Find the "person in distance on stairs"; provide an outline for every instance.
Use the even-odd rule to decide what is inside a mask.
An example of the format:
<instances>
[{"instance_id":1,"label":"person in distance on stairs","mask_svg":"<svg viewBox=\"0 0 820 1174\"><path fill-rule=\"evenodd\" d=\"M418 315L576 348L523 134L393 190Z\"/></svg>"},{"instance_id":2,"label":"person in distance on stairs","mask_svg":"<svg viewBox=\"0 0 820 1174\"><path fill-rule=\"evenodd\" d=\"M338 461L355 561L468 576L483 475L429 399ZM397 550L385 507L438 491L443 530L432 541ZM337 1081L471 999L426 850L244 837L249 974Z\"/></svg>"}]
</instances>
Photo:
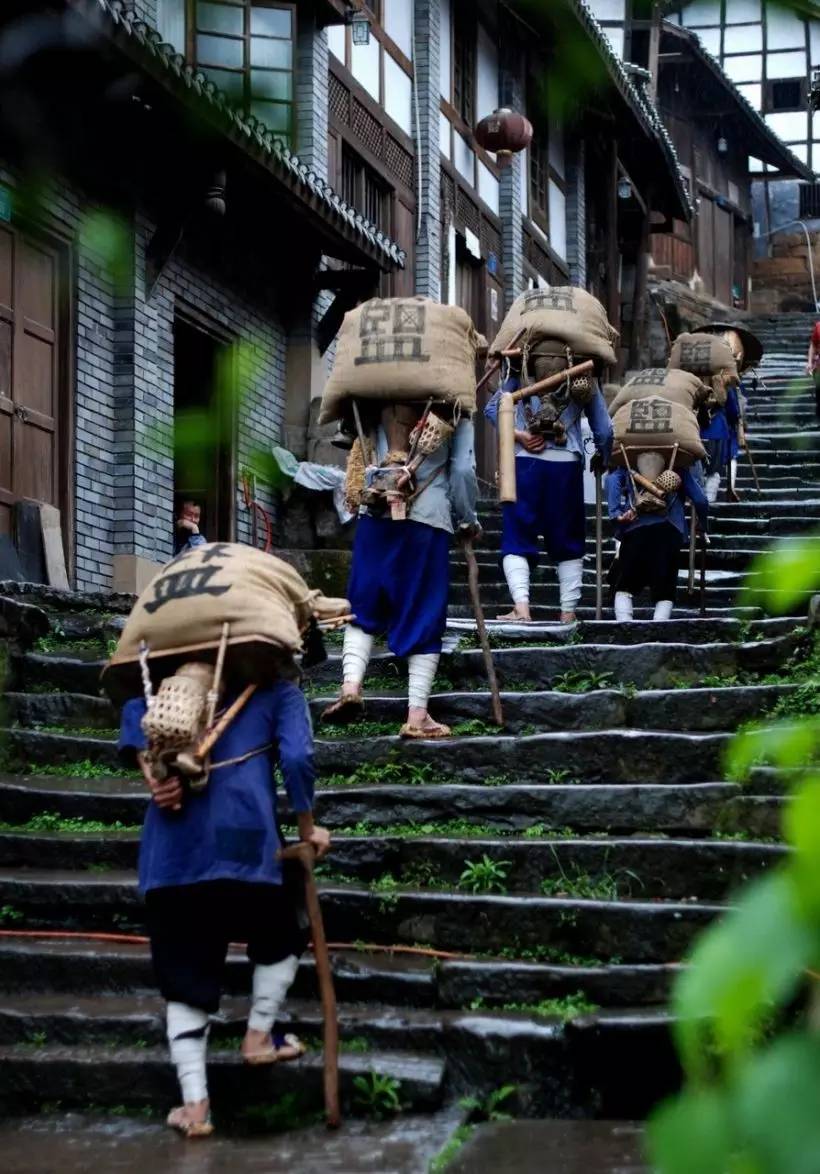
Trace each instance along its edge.
<instances>
[{"instance_id":1,"label":"person in distance on stairs","mask_svg":"<svg viewBox=\"0 0 820 1174\"><path fill-rule=\"evenodd\" d=\"M807 358L807 374L813 377L816 401L816 414L818 422L820 422L820 320L813 326Z\"/></svg>"},{"instance_id":2,"label":"person in distance on stairs","mask_svg":"<svg viewBox=\"0 0 820 1174\"><path fill-rule=\"evenodd\" d=\"M119 748L124 761L138 760L151 793L140 845L139 882L144 898L155 978L167 1006L167 1035L184 1102L169 1113L168 1124L190 1139L213 1133L205 1066L210 1016L218 1011L229 943L245 942L253 970L252 1003L241 1051L245 1063L256 1066L299 1057L305 1049L296 1037L275 1032L275 1023L308 939L301 907L302 867L277 859L282 844L278 821L274 766L280 766L291 809L296 813L300 839L313 845L319 858L329 850L329 832L313 823L312 808L315 773L310 715L300 688L284 678L255 693L214 744L208 786L194 792L176 776L156 779L144 757L146 738L141 724L147 708L143 698L128 700L123 709Z\"/></svg>"},{"instance_id":3,"label":"person in distance on stairs","mask_svg":"<svg viewBox=\"0 0 820 1174\"><path fill-rule=\"evenodd\" d=\"M581 597L586 528L583 479L585 454L581 420L584 414L589 422L596 450L592 460L592 472L603 471L608 463L612 445L613 429L604 398L596 381L594 394L584 406L571 400L559 417L561 444L527 430L524 400L515 405L517 502L502 505L501 563L513 603L513 611L497 618L508 621L531 622L530 579L532 570L538 565L542 544L547 555L556 561L560 596L560 623L573 624ZM517 371L511 364L504 381L485 407L485 414L496 428L501 393L517 391L521 386L520 362ZM530 396L530 404L538 411L539 399Z\"/></svg>"},{"instance_id":4,"label":"person in distance on stairs","mask_svg":"<svg viewBox=\"0 0 820 1174\"><path fill-rule=\"evenodd\" d=\"M690 540L684 505L687 497L692 501L700 528L705 534L708 520L708 500L698 479L698 467L694 466L681 475L664 473L663 478L675 477L679 482L678 487L667 494L666 509L640 513L634 486L628 470L621 467L606 474L606 489L609 517L615 522L620 545L617 562L614 603L615 619L621 621L632 621L634 596L646 587L650 589L655 621L667 621L671 618L676 596L680 548Z\"/></svg>"}]
</instances>

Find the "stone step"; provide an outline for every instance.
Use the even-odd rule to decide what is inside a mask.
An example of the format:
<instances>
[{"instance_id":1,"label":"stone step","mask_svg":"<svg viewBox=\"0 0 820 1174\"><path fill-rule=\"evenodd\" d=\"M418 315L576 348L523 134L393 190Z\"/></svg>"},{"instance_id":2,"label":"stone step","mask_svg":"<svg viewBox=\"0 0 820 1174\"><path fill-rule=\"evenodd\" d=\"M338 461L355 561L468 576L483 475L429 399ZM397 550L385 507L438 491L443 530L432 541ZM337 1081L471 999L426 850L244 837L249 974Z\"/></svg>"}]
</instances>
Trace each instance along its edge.
<instances>
[{"instance_id":1,"label":"stone step","mask_svg":"<svg viewBox=\"0 0 820 1174\"><path fill-rule=\"evenodd\" d=\"M0 1102L7 1113L34 1110L48 1102L60 1101L62 1108L126 1105L133 1108L174 1104L179 1092L165 1048L114 1048L102 1046L65 1047L53 1044L35 1048L24 1044L0 1047ZM322 1109L322 1061L318 1054L266 1068L250 1068L233 1054L212 1049L209 1058L209 1086L214 1102L228 1118L251 1105L273 1104L286 1094L294 1094L306 1109ZM355 1096L354 1079L374 1071L397 1080L402 1100L412 1109L430 1111L442 1104L444 1093L444 1063L437 1058L386 1052L341 1054L339 1067L342 1101L348 1115L363 1112Z\"/></svg>"},{"instance_id":2,"label":"stone step","mask_svg":"<svg viewBox=\"0 0 820 1174\"><path fill-rule=\"evenodd\" d=\"M458 889L463 870L488 858L498 863L506 874L502 885L508 892L541 893L556 896L596 896L722 900L735 887L775 864L787 850L781 845L726 840L608 837L593 839L550 838L549 829L532 824L526 836L492 837L478 822L462 821L465 827L443 835L434 824L404 825L409 833L395 836L388 828L375 838L368 824L366 833L349 835L336 827L329 866L333 874L367 885L388 874L404 884L416 877L428 877L431 885ZM139 834L57 835L0 833L0 851L5 868L32 868L62 871L123 871L136 868Z\"/></svg>"},{"instance_id":3,"label":"stone step","mask_svg":"<svg viewBox=\"0 0 820 1174\"><path fill-rule=\"evenodd\" d=\"M527 950L547 943L566 952L637 963L679 961L694 935L723 911L724 905L697 901L587 900L530 895L500 896L400 889L379 892L336 883L321 886L323 915L329 941L409 945L422 943L437 950L492 953L513 943ZM0 875L0 903L21 912L30 928L142 932L144 917L133 874L1 870Z\"/></svg>"}]
</instances>

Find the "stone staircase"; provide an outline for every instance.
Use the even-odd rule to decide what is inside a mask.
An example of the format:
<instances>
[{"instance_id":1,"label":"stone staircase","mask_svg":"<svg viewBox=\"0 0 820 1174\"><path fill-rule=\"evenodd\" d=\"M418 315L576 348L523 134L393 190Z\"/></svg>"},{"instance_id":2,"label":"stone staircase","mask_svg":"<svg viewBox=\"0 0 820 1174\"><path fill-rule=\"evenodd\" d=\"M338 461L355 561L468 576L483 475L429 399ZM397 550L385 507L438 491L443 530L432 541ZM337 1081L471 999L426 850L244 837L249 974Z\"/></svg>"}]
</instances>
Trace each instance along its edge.
<instances>
[{"instance_id":1,"label":"stone staircase","mask_svg":"<svg viewBox=\"0 0 820 1174\"><path fill-rule=\"evenodd\" d=\"M800 647L804 605L792 617L768 619L757 598L738 601L738 591L757 552L775 539L820 541L820 439L809 381L792 372L771 374L749 408L763 496L754 493L746 462L741 463L741 502L716 507L707 562L706 615L687 597L685 556L680 567L683 592L674 621L659 628L640 607L631 625L594 620L594 577L587 571L579 632L501 639L495 654L504 696L506 729L493 731L480 654L465 636L442 661L433 713L457 727L452 742L402 745L394 735L401 716L404 667L384 651L374 658L365 726L318 730L318 818L335 831L334 851L323 878L323 903L340 1001L343 1100L353 1114L366 1111L355 1077L374 1072L396 1080L404 1106L422 1113L437 1110L465 1092L485 1096L502 1084L517 1085L515 1110L524 1115L640 1117L678 1080L665 999L692 937L724 909L733 887L770 866L785 850L777 841L783 782L762 768L744 788L723 778L722 752L741 723L769 711L791 688L783 668ZM69 595L6 584L0 591L0 630L10 649L4 704L0 812L0 1052L0 1103L5 1110L167 1107L175 1093L146 946L133 873L146 792L139 781L118 772L114 740L116 715L97 691L99 666L132 601L125 597ZM275 1103L287 1092L308 1112L321 1104L320 1052L265 1072L241 1068L236 1055L248 986L248 965L238 950L227 965L228 997L213 1032L213 1095L224 1116ZM497 560L498 512L488 504L483 511L482 592L489 615L507 599ZM312 957L301 964L287 1025L317 1040L321 1022ZM338 650L308 683L315 715L338 685ZM546 567L534 586L534 616L553 619L558 606L554 571ZM463 560L453 554L452 619L470 615ZM71 933L112 935L93 941Z\"/></svg>"}]
</instances>

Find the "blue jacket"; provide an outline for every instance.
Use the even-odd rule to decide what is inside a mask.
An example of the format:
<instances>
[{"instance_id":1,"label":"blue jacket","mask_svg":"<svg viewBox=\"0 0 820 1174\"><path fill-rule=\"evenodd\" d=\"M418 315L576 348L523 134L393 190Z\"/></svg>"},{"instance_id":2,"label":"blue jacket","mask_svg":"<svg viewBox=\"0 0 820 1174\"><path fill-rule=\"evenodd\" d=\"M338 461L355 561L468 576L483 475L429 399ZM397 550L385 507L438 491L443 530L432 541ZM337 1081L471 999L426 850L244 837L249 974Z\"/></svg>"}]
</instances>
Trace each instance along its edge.
<instances>
[{"instance_id":1,"label":"blue jacket","mask_svg":"<svg viewBox=\"0 0 820 1174\"><path fill-rule=\"evenodd\" d=\"M682 485L678 493L672 496L665 511L651 514L640 514L633 522L616 526L619 538L639 528L660 523L671 523L679 530L683 544L689 540L689 529L684 506L686 498L692 501L701 528L705 533L708 517L708 500L696 477L697 467L693 467L682 472ZM605 485L610 519L615 520L624 514L634 503L634 499L631 480L625 468L618 468L607 473Z\"/></svg>"},{"instance_id":2,"label":"blue jacket","mask_svg":"<svg viewBox=\"0 0 820 1174\"><path fill-rule=\"evenodd\" d=\"M574 453L583 461L585 455L581 425L581 415L586 415L590 425L597 450L602 453L605 464L609 462L613 438L613 429L603 396L597 386L595 395L588 405L581 407L571 401L559 418L566 428L567 444L559 447L548 440L545 453L551 449ZM519 377L513 376L502 384L485 406L485 415L496 428L501 393L517 391L521 385ZM526 423L524 401L519 401L515 406L515 425L517 430L526 431ZM540 407L540 397L534 395L529 401L536 412ZM516 445L516 455L533 456L520 445Z\"/></svg>"},{"instance_id":3,"label":"blue jacket","mask_svg":"<svg viewBox=\"0 0 820 1174\"><path fill-rule=\"evenodd\" d=\"M167 811L150 802L144 822L139 858L140 891L224 879L258 883L281 884L282 876L277 854L282 845L276 813L275 767L279 766L292 812L309 812L312 807L315 775L312 726L305 697L294 683L283 681L256 692L216 743L211 754L212 765L229 761L255 750L268 749L240 763L213 769L205 790L184 795L181 812ZM146 748L146 740L140 725L146 709L143 698L128 701L123 710L119 748L127 757Z\"/></svg>"}]
</instances>

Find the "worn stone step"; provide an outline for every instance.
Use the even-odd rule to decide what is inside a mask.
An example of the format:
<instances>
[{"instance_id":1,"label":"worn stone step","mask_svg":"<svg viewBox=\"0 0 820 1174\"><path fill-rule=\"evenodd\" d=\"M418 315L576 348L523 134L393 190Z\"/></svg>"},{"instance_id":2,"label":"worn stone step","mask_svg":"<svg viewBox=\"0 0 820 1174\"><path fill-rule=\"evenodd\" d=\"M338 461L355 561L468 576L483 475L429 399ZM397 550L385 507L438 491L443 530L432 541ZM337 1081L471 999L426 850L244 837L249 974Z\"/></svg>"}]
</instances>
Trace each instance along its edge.
<instances>
[{"instance_id":1,"label":"worn stone step","mask_svg":"<svg viewBox=\"0 0 820 1174\"><path fill-rule=\"evenodd\" d=\"M503 865L507 891L541 892L546 881L553 895L585 889L616 892L618 896L721 900L735 886L769 867L785 853L783 846L719 840L630 839L609 838L581 840L551 838L549 829L531 825L540 836L493 838L484 832L480 839L469 832L443 835L431 824L419 824L417 834L397 836L386 830L383 836L350 835L336 829L329 866L334 872L368 884L389 873L398 879L428 874L436 882L457 888L464 869L486 857ZM127 870L137 867L138 834L72 835L13 834L0 832L0 854L5 868L71 870Z\"/></svg>"},{"instance_id":2,"label":"worn stone step","mask_svg":"<svg viewBox=\"0 0 820 1174\"><path fill-rule=\"evenodd\" d=\"M178 1094L175 1077L164 1048L120 1048L10 1045L0 1048L0 1103L6 1111L20 1112L35 1109L47 1102L60 1101L64 1108L119 1105L156 1107L157 1103L173 1104ZM287 1093L295 1094L308 1108L322 1109L322 1060L317 1054L281 1065L250 1069L231 1053L212 1050L209 1059L209 1082L211 1094L220 1112L228 1115L254 1104L271 1104ZM385 1052L340 1055L340 1088L345 1109L350 1115L360 1111L353 1084L355 1077L374 1070L399 1082L401 1099L415 1110L430 1110L441 1105L444 1093L444 1063L437 1058Z\"/></svg>"},{"instance_id":3,"label":"worn stone step","mask_svg":"<svg viewBox=\"0 0 820 1174\"><path fill-rule=\"evenodd\" d=\"M635 608L635 615L640 617L627 622L606 618L598 622L592 618L582 618L575 628L567 631L567 643L630 645L655 642L660 634L672 643L689 643L693 644L749 641L787 635L795 630L795 618L772 619L748 621L722 615L686 615L676 609L671 620L663 623L661 628L652 618L653 608ZM489 615L486 619L492 637L505 636L508 625L495 621ZM454 606L448 611L448 620L473 619L468 609ZM459 635L468 635L476 630L474 623L468 631L462 624L452 629ZM559 643L563 632L562 627L554 624L553 618L555 642ZM522 634L526 643L526 625L514 625Z\"/></svg>"},{"instance_id":4,"label":"worn stone step","mask_svg":"<svg viewBox=\"0 0 820 1174\"><path fill-rule=\"evenodd\" d=\"M377 769L374 782L325 786L320 779L315 808L318 819L332 827L352 827L364 820L380 828L401 823L442 822L464 818L494 827L501 833L527 830L535 822L551 828L571 827L578 832L645 832L707 834L714 830L768 837L777 836L783 783L776 772L759 770L747 788L728 783L584 784L559 780L531 785L500 781L490 775L489 784L459 782L458 764L449 764L433 782L404 780L402 769L390 763L379 782ZM135 780L16 778L0 783L0 815L8 825L23 824L44 812L62 817L136 826L141 824L148 800L144 785ZM280 819L288 820L286 800L280 794Z\"/></svg>"},{"instance_id":5,"label":"worn stone step","mask_svg":"<svg viewBox=\"0 0 820 1174\"><path fill-rule=\"evenodd\" d=\"M362 939L376 943L416 945L421 942L435 949L463 952L490 952L512 944L526 949L546 944L568 952L635 962L678 962L693 936L723 910L722 905L699 902L618 900L606 901L553 898L520 894L513 896L463 895L459 893L401 890L378 892L347 886L322 885L322 905L327 935L330 941L354 942ZM33 929L142 930L144 917L133 874L2 870L0 874L0 903L19 911Z\"/></svg>"},{"instance_id":6,"label":"worn stone step","mask_svg":"<svg viewBox=\"0 0 820 1174\"><path fill-rule=\"evenodd\" d=\"M3 705L6 719L14 723L27 726L42 725L65 727L77 727L107 731L119 727L119 715L107 698L79 693L55 692L49 693L27 693L7 692L3 694Z\"/></svg>"}]
</instances>

